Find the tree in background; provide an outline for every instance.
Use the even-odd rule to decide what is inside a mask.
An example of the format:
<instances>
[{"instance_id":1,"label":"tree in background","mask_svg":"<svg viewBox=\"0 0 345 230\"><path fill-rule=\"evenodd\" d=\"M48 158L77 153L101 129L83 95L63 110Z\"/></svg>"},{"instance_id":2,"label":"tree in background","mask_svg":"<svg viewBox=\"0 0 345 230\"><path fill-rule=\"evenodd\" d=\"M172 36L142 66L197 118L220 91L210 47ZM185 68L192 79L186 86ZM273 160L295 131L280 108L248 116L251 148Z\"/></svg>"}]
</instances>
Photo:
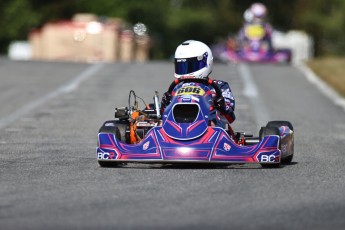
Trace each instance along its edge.
<instances>
[{"instance_id":1,"label":"tree in background","mask_svg":"<svg viewBox=\"0 0 345 230\"><path fill-rule=\"evenodd\" d=\"M323 55L335 54L336 55L344 55L345 49L345 1L341 0L326 1L320 0L297 0L295 7L295 16L293 20L293 24L295 28L305 30L314 37L316 54Z\"/></svg>"},{"instance_id":2,"label":"tree in background","mask_svg":"<svg viewBox=\"0 0 345 230\"><path fill-rule=\"evenodd\" d=\"M39 14L34 12L30 3L26 0L2 0L0 4L0 13L1 17L0 24L0 52L3 53L7 52L7 47L9 42L13 40L26 40L29 31L31 27L38 24L41 19Z\"/></svg>"},{"instance_id":3,"label":"tree in background","mask_svg":"<svg viewBox=\"0 0 345 230\"><path fill-rule=\"evenodd\" d=\"M255 1L249 0L238 1L234 0L155 0L148 1L140 0L99 0L95 1L85 0L1 0L0 5L1 25L0 36L0 53L6 53L9 41L26 39L30 30L41 26L48 21L69 19L76 13L84 12L91 13L106 17L118 17L128 21L130 26L140 21L147 25L153 41L152 58L157 59L168 58L172 56L177 45L188 39L199 39L210 45L238 31L242 24L244 11ZM278 0L262 0L269 10L268 18L275 28L284 31L295 29L305 30L313 36L316 44L315 50L317 54L343 54L345 50L345 33L344 29L345 19L345 1L341 0L326 1L322 0L292 0L288 1Z\"/></svg>"}]
</instances>

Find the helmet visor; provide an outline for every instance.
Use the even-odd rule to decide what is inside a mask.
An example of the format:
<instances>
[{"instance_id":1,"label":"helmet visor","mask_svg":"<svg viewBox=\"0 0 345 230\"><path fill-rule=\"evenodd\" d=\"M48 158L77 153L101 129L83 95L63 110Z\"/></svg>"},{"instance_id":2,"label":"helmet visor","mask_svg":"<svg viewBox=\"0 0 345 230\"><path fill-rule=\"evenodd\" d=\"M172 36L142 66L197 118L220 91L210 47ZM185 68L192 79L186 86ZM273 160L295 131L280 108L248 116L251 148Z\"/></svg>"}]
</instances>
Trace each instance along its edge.
<instances>
[{"instance_id":1,"label":"helmet visor","mask_svg":"<svg viewBox=\"0 0 345 230\"><path fill-rule=\"evenodd\" d=\"M175 73L179 75L181 75L195 72L207 66L207 59L208 55L206 51L202 56L195 57L189 58L175 58Z\"/></svg>"}]
</instances>

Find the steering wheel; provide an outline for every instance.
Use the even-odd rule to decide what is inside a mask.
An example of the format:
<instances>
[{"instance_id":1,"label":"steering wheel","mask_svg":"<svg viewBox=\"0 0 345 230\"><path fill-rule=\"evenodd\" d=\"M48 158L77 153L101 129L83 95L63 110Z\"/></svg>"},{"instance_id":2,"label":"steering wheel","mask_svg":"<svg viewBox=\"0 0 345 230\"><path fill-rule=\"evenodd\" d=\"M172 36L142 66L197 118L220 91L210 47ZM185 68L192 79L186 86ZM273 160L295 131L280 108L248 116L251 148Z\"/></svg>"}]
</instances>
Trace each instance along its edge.
<instances>
[{"instance_id":1,"label":"steering wheel","mask_svg":"<svg viewBox=\"0 0 345 230\"><path fill-rule=\"evenodd\" d=\"M215 90L216 92L216 96L215 100L216 100L222 97L222 92L218 85L211 79L193 78L182 79L178 78L180 79L175 79L171 84L167 92L171 95L171 94L173 90L178 84L182 82L186 83L191 82L199 83L203 84L207 86L211 85Z\"/></svg>"}]
</instances>

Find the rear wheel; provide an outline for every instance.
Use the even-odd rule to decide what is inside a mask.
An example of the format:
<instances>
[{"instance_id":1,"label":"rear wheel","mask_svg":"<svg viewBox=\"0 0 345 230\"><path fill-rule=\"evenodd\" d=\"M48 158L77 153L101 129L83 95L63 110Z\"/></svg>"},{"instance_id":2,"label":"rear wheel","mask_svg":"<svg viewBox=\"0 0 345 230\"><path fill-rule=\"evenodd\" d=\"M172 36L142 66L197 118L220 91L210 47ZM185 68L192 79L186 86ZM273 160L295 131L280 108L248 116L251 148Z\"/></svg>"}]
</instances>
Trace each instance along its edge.
<instances>
[{"instance_id":1,"label":"rear wheel","mask_svg":"<svg viewBox=\"0 0 345 230\"><path fill-rule=\"evenodd\" d=\"M280 132L278 128L276 127L261 127L259 134L260 140L262 140L265 136L274 135L280 135ZM270 164L262 164L260 165L264 168L278 168L280 167L280 163L272 163Z\"/></svg>"}]
</instances>

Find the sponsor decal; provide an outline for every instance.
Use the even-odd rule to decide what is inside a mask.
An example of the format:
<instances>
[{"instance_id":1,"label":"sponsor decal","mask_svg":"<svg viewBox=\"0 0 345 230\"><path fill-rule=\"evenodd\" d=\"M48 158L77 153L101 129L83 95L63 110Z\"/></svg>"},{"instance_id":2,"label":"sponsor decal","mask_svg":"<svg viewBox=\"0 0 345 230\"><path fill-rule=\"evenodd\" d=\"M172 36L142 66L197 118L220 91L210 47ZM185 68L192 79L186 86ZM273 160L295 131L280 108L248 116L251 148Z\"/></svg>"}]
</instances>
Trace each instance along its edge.
<instances>
[{"instance_id":1,"label":"sponsor decal","mask_svg":"<svg viewBox=\"0 0 345 230\"><path fill-rule=\"evenodd\" d=\"M116 159L117 154L113 152L97 152L97 159L100 160L115 159Z\"/></svg>"},{"instance_id":2,"label":"sponsor decal","mask_svg":"<svg viewBox=\"0 0 345 230\"><path fill-rule=\"evenodd\" d=\"M274 155L261 155L260 160L260 162L276 162L276 156Z\"/></svg>"},{"instance_id":3,"label":"sponsor decal","mask_svg":"<svg viewBox=\"0 0 345 230\"><path fill-rule=\"evenodd\" d=\"M286 153L288 150L288 144L283 144L282 143L281 148L282 153Z\"/></svg>"},{"instance_id":4,"label":"sponsor decal","mask_svg":"<svg viewBox=\"0 0 345 230\"><path fill-rule=\"evenodd\" d=\"M149 146L150 142L151 141L146 141L148 142L144 143L143 148L143 150L147 150Z\"/></svg>"},{"instance_id":5,"label":"sponsor decal","mask_svg":"<svg viewBox=\"0 0 345 230\"><path fill-rule=\"evenodd\" d=\"M183 96L182 97L182 102L190 102L192 100L190 96L185 96L187 95Z\"/></svg>"},{"instance_id":6,"label":"sponsor decal","mask_svg":"<svg viewBox=\"0 0 345 230\"><path fill-rule=\"evenodd\" d=\"M190 82L188 83L184 83L183 82L182 87L191 86L195 86L195 83L194 82Z\"/></svg>"},{"instance_id":7,"label":"sponsor decal","mask_svg":"<svg viewBox=\"0 0 345 230\"><path fill-rule=\"evenodd\" d=\"M115 159L115 155L114 153L104 152L99 152L97 153L97 157L99 160L110 159Z\"/></svg>"},{"instance_id":8,"label":"sponsor decal","mask_svg":"<svg viewBox=\"0 0 345 230\"><path fill-rule=\"evenodd\" d=\"M109 159L109 153L98 152L97 155L98 159L101 160L105 159Z\"/></svg>"},{"instance_id":9,"label":"sponsor decal","mask_svg":"<svg viewBox=\"0 0 345 230\"><path fill-rule=\"evenodd\" d=\"M233 96L230 90L228 89L227 89L223 91L222 94L223 97L233 99Z\"/></svg>"},{"instance_id":10,"label":"sponsor decal","mask_svg":"<svg viewBox=\"0 0 345 230\"><path fill-rule=\"evenodd\" d=\"M186 59L176 59L176 62L186 62Z\"/></svg>"},{"instance_id":11,"label":"sponsor decal","mask_svg":"<svg viewBox=\"0 0 345 230\"><path fill-rule=\"evenodd\" d=\"M228 143L224 143L223 148L225 151L229 151L231 148L231 147Z\"/></svg>"},{"instance_id":12,"label":"sponsor decal","mask_svg":"<svg viewBox=\"0 0 345 230\"><path fill-rule=\"evenodd\" d=\"M195 95L199 95L201 96L205 94L205 91L201 88L197 86L185 86L187 87L183 87L178 90L176 94L177 96L182 95L191 95L189 94Z\"/></svg>"}]
</instances>

